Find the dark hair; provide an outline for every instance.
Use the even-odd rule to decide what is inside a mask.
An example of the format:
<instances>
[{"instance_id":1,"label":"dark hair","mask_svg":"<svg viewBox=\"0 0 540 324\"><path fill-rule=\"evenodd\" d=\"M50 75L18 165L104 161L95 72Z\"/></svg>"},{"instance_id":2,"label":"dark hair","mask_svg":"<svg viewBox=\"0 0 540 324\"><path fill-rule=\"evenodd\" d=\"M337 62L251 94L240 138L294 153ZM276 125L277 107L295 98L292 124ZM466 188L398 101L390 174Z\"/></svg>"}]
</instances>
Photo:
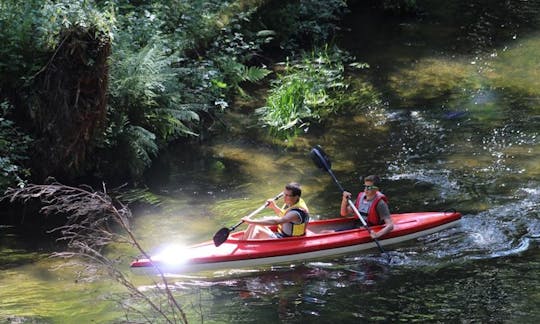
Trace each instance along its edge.
<instances>
[{"instance_id":1,"label":"dark hair","mask_svg":"<svg viewBox=\"0 0 540 324\"><path fill-rule=\"evenodd\" d=\"M366 177L365 176L364 181L368 181L373 183L374 184L372 185L379 186L380 182L380 177L376 175L370 175Z\"/></svg>"},{"instance_id":2,"label":"dark hair","mask_svg":"<svg viewBox=\"0 0 540 324\"><path fill-rule=\"evenodd\" d=\"M288 183L285 187L286 190L290 190L294 196L296 196L300 197L302 192L300 184L299 184L295 182Z\"/></svg>"}]
</instances>

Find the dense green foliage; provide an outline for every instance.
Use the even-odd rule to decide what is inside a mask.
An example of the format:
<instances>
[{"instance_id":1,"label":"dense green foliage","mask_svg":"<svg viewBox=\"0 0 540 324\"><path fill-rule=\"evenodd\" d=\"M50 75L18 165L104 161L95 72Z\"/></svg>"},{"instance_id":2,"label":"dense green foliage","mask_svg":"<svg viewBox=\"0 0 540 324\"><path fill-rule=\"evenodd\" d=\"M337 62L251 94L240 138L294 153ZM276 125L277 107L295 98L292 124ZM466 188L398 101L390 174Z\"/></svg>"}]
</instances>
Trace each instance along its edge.
<instances>
[{"instance_id":1,"label":"dense green foliage","mask_svg":"<svg viewBox=\"0 0 540 324\"><path fill-rule=\"evenodd\" d=\"M41 164L42 169L53 169L55 163L60 163L66 155L70 161L66 166L71 165L80 155L71 153L79 148L78 139L90 136L94 120L86 121L87 127L77 124L77 120L87 112L83 109L88 106L85 95L74 91L85 87L80 84L74 86L73 81L85 74L91 75L96 64L95 57L101 53L97 47L88 47L90 38L105 39L104 45L110 37L109 16L84 2L56 1L21 1L4 0L0 2L0 40L3 45L0 51L0 100L10 108L10 114L4 114L2 124L12 130L8 133L2 132L2 138L12 143L26 143L16 147L17 153L9 152L7 156L15 154L24 158L10 159L12 164L7 169L3 164L2 171L13 170L11 179L28 179L28 171L33 168L32 173ZM80 73L74 73L69 63L76 65ZM69 109L75 105L67 103L73 98L78 110ZM65 53L75 58L72 60L65 60ZM26 138L32 137L36 140L30 145ZM61 75L68 75L63 80L56 77ZM87 83L93 81L86 77ZM97 117L96 112L89 112ZM67 87L74 90L65 91Z\"/></svg>"},{"instance_id":2,"label":"dense green foliage","mask_svg":"<svg viewBox=\"0 0 540 324\"><path fill-rule=\"evenodd\" d=\"M109 74L101 76L108 86L106 122L93 121L85 130L85 135L76 138L85 138L86 144L82 145L75 164L66 162L64 168L69 170L58 174L76 176L90 172L96 176L112 176L135 180L139 178L161 148L182 136L197 136L201 130L211 129L212 116L226 108L231 97L241 90L241 82L258 82L270 72L260 67L246 65L250 55L258 50L259 42L246 39L240 32L239 20L247 19L243 13L232 15L228 11L234 11L235 5L218 1L156 1L136 5L129 1L32 1L24 2L1 0L0 5L0 40L4 45L0 50L0 94L14 109L13 120L2 119L3 125L21 124L20 134L33 134L37 138L69 138L56 116L72 116L66 119L79 120L70 99L70 89L57 89L58 95L65 96L66 105L59 114L58 108L49 108L52 99L44 99L50 85L61 84L65 75L50 72L51 67L58 72L58 64L50 64L58 58L62 46L74 47L76 36L92 33L112 43ZM29 159L54 175L57 166L38 155L40 147L74 147L59 140L50 140L35 147L27 146ZM21 158L2 162L2 169L15 175L22 168L16 164ZM73 155L68 149L58 149L54 155ZM85 64L93 67L97 63L90 59ZM40 172L38 176L47 176L46 172Z\"/></svg>"},{"instance_id":3,"label":"dense green foliage","mask_svg":"<svg viewBox=\"0 0 540 324\"><path fill-rule=\"evenodd\" d=\"M15 127L13 122L8 118L9 112L12 108L7 102L0 102L0 188L5 188L9 185L15 185L20 186L24 185L24 178L29 172L21 166L26 159L28 159L27 152L31 138L23 133Z\"/></svg>"},{"instance_id":4,"label":"dense green foliage","mask_svg":"<svg viewBox=\"0 0 540 324\"><path fill-rule=\"evenodd\" d=\"M292 135L310 120L317 120L337 110L336 100L347 86L344 76L344 63L338 51L314 51L301 57L296 54L315 46L322 48L334 37L340 19L347 7L345 1L287 0L199 1L155 1L135 2L127 0L89 1L30 1L0 0L0 56L0 100L13 112L2 116L0 138L3 142L24 143L28 137L36 138L36 145L19 145L16 152L5 146L1 148L7 152L0 167L6 177L0 185L4 186L27 179L39 182L51 175L68 181L84 176L132 181L138 181L157 155L173 141L206 137L220 131L217 115L228 109L236 96L250 96L244 89L246 84L263 80L272 72L266 67L274 64L273 59L264 55L266 50L277 56L289 57L285 72L272 84L267 107L259 111L263 125L268 126L278 134L282 131ZM103 55L107 55L108 67L103 68ZM98 83L105 90L92 93Z\"/></svg>"},{"instance_id":5,"label":"dense green foliage","mask_svg":"<svg viewBox=\"0 0 540 324\"><path fill-rule=\"evenodd\" d=\"M116 175L122 174L129 179L138 179L151 164L152 160L164 146L182 137L196 137L202 132L212 132L212 117L227 108L232 97L237 93L243 93L241 82L258 82L271 72L261 67L245 65L260 49L260 44L264 39L251 32L254 38L249 40L242 34L240 21L248 19L247 14L241 13L228 17L228 24L220 28L218 22L233 5L219 1L167 2L157 2L134 7L126 1L117 1L118 12L123 14L118 16L112 57L111 78L109 97L109 123L96 168L106 175L109 170Z\"/></svg>"},{"instance_id":6,"label":"dense green foliage","mask_svg":"<svg viewBox=\"0 0 540 324\"><path fill-rule=\"evenodd\" d=\"M71 1L54 1L32 0L25 1L9 0L0 0L0 40L2 44L0 48L0 89L4 92L6 88L12 90L25 85L46 63L62 40L62 31L75 26L83 26L87 28L94 26L99 30L109 32L109 16L107 12L100 12L87 2Z\"/></svg>"},{"instance_id":7,"label":"dense green foliage","mask_svg":"<svg viewBox=\"0 0 540 324\"><path fill-rule=\"evenodd\" d=\"M339 28L339 23L342 17L347 11L347 6L346 1L340 0L328 0L324 1L314 0L284 1L277 0L269 2L260 9L257 20L261 22L261 26L274 30L280 47L290 53L297 53L304 49L308 50L313 47L321 47L330 42L331 42Z\"/></svg>"}]
</instances>

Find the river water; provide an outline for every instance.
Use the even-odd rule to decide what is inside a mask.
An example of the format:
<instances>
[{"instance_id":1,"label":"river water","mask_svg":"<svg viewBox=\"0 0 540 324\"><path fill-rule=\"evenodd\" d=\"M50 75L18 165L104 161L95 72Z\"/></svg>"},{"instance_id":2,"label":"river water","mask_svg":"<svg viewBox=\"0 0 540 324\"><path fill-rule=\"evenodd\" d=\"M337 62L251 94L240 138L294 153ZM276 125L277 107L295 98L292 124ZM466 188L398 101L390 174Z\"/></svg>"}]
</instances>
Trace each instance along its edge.
<instances>
[{"instance_id":1,"label":"river water","mask_svg":"<svg viewBox=\"0 0 540 324\"><path fill-rule=\"evenodd\" d=\"M540 115L540 2L516 1L495 4L491 1L453 1L444 9L401 20L354 7L339 42L371 67L361 74L381 91L381 104L369 108L357 107L316 127L291 142L275 143L264 137L264 131L231 114L230 133L188 153L175 147L158 162L147 185L162 200L160 208L137 212L133 223L139 240L152 253L171 245L191 244L209 239L220 227L233 224L280 191L286 182L297 181L303 185L304 197L316 218L337 217L341 194L328 175L314 166L308 155L311 146L320 144L331 158L333 171L346 189L356 192L361 188L359 177L376 173L383 178L382 190L389 196L392 212L456 209L464 214L460 226L390 248L383 256L376 250L324 260L249 271L226 271L207 277L171 277L174 291L192 322L217 323L322 323L403 322L532 323L540 321L540 155L539 151ZM0 322L19 323L123 322L122 312L115 302L124 290L109 281L80 282L72 271L52 269L63 261L46 258L56 245L45 239L30 241L11 227L0 227ZM135 282L151 290L153 278L133 275Z\"/></svg>"}]
</instances>

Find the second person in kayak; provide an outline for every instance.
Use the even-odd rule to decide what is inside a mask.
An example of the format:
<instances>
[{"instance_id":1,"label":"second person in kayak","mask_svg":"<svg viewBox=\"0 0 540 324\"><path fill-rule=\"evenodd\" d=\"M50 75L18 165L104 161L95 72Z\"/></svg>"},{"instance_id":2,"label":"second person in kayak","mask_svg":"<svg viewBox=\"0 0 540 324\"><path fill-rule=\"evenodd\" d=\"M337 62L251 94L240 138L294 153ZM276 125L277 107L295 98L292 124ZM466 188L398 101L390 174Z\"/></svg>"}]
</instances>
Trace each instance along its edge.
<instances>
[{"instance_id":1,"label":"second person in kayak","mask_svg":"<svg viewBox=\"0 0 540 324\"><path fill-rule=\"evenodd\" d=\"M249 224L242 239L284 238L282 237L301 236L305 235L307 224L309 221L309 210L305 202L301 197L302 191L298 183L293 182L286 185L283 192L285 205L281 208L278 207L273 199L267 200L267 207L273 210L279 217L266 218L254 220L247 217L242 218L243 221ZM265 226L278 225L276 233L269 228Z\"/></svg>"},{"instance_id":2,"label":"second person in kayak","mask_svg":"<svg viewBox=\"0 0 540 324\"><path fill-rule=\"evenodd\" d=\"M361 215L367 222L369 226L381 225L385 224L384 228L377 232L371 231L371 235L373 239L377 239L393 230L394 225L389 211L388 200L385 195L379 191L379 184L380 180L378 176L374 175L371 175L364 178L364 191L359 193L355 203L355 205ZM340 214L344 217L354 215L353 209L348 205L348 201L351 197L351 193L344 190L342 197Z\"/></svg>"}]
</instances>

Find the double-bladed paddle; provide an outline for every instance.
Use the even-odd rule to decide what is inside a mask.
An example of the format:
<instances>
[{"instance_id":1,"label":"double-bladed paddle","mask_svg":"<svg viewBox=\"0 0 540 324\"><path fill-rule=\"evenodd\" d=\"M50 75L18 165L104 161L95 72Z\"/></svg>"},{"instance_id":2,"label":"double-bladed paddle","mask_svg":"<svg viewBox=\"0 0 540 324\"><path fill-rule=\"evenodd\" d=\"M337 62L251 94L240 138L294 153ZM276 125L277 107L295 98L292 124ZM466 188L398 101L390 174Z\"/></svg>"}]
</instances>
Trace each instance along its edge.
<instances>
[{"instance_id":1,"label":"double-bladed paddle","mask_svg":"<svg viewBox=\"0 0 540 324\"><path fill-rule=\"evenodd\" d=\"M233 226L229 228L225 227L222 228L213 236L213 240L216 247L217 247L224 243L227 239L230 233L233 231L245 221L242 220ZM262 211L262 210L268 206L268 202L266 202L256 210L249 214L247 217L250 218ZM275 201L282 197L285 193L281 192L272 199Z\"/></svg>"},{"instance_id":2,"label":"double-bladed paddle","mask_svg":"<svg viewBox=\"0 0 540 324\"><path fill-rule=\"evenodd\" d=\"M318 168L326 170L330 175L342 193L345 191L339 182L331 169L331 162L326 154L319 145L317 145L311 149L310 155L312 159ZM349 207L353 210L356 215L360 220L365 228L366 228L371 235L372 229L368 225L361 215L351 199L347 199ZM373 239L376 244L382 253L385 252L377 239Z\"/></svg>"}]
</instances>

